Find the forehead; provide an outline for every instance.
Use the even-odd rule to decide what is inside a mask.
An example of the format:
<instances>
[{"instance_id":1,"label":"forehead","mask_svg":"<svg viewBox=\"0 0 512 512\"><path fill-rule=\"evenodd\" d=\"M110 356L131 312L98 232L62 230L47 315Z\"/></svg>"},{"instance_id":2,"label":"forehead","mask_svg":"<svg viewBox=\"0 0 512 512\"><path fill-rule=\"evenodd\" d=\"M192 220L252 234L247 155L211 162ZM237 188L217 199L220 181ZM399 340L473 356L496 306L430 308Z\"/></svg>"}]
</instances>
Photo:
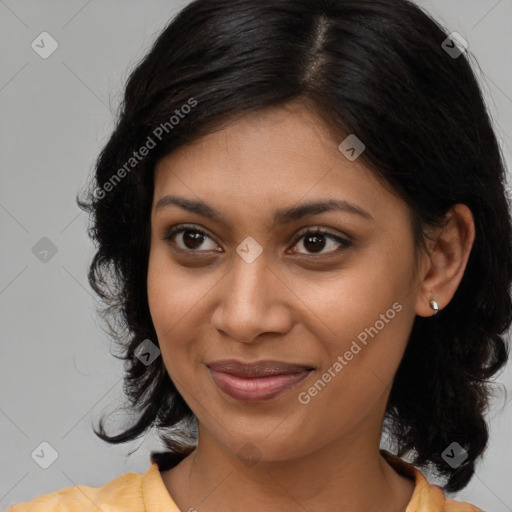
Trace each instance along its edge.
<instances>
[{"instance_id":1,"label":"forehead","mask_svg":"<svg viewBox=\"0 0 512 512\"><path fill-rule=\"evenodd\" d=\"M206 172L211 185L216 185L215 176L222 175L223 179L260 178L264 176L271 180L287 179L291 169L296 168L294 183L298 181L305 172L313 181L316 175L321 175L334 165L357 168L364 172L364 166L355 162L348 166L349 161L340 154L338 147L340 141L333 137L321 119L307 107L299 103L292 103L279 107L253 112L226 124L221 129L190 143L181 146L159 161L155 170L155 185L172 180L171 170L176 173L185 168L189 178L194 179L197 172L204 180Z\"/></svg>"},{"instance_id":2,"label":"forehead","mask_svg":"<svg viewBox=\"0 0 512 512\"><path fill-rule=\"evenodd\" d=\"M162 159L157 165L155 172L155 184L154 205L166 194L180 195L193 199L200 198L224 211L240 207L245 214L258 211L276 210L278 205L294 205L318 199L341 199L361 206L366 210L383 211L397 200L359 159L350 162L338 148L340 143L316 114L299 103L286 106L254 112L227 124L222 128L189 144L183 145Z\"/></svg>"},{"instance_id":3,"label":"forehead","mask_svg":"<svg viewBox=\"0 0 512 512\"><path fill-rule=\"evenodd\" d=\"M280 159L303 160L305 152L309 153L311 160L317 162L319 158L324 160L327 152L336 155L338 145L326 128L322 120L314 113L301 104L292 103L284 106L252 112L242 117L226 123L219 129L210 134L177 149L166 157L167 162L198 162L214 156L216 167L220 166L221 162L232 163L243 162L244 168L261 168L260 159L266 155L271 155Z\"/></svg>"}]
</instances>

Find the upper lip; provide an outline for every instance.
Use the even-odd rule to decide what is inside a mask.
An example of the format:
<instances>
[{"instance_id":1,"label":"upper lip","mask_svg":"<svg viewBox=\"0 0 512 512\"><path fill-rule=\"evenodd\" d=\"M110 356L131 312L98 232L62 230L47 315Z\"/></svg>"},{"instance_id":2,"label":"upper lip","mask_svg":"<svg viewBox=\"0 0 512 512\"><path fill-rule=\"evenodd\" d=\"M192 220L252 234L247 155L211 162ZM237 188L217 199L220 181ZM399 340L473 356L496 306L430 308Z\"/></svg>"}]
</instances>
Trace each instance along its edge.
<instances>
[{"instance_id":1,"label":"upper lip","mask_svg":"<svg viewBox=\"0 0 512 512\"><path fill-rule=\"evenodd\" d=\"M207 363L208 367L214 370L244 378L264 377L274 375L279 375L302 372L306 370L312 370L312 367L305 365L272 360L265 360L247 363L231 359L229 360L223 360Z\"/></svg>"}]
</instances>

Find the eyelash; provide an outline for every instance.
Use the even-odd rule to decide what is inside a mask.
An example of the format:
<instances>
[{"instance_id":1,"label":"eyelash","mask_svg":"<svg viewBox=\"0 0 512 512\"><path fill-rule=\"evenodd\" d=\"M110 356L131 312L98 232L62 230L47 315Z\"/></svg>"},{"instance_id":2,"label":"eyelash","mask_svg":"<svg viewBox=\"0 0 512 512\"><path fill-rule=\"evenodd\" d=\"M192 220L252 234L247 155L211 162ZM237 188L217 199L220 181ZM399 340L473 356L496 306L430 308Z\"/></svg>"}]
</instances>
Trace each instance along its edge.
<instances>
[{"instance_id":1,"label":"eyelash","mask_svg":"<svg viewBox=\"0 0 512 512\"><path fill-rule=\"evenodd\" d=\"M318 256L320 257L328 255L332 255L350 247L352 242L344 238L338 236L328 231L318 227L298 234L293 243L293 247L302 239L308 236L320 235L335 241L340 244L341 247L333 251L324 254L324 253L317 254L311 253L308 255L313 257ZM206 232L193 225L179 225L170 229L162 240L172 243L171 239L174 235L189 231L200 234L213 240ZM178 248L180 251L190 253L201 253L205 251ZM308 254L302 253L297 253L303 256Z\"/></svg>"}]
</instances>

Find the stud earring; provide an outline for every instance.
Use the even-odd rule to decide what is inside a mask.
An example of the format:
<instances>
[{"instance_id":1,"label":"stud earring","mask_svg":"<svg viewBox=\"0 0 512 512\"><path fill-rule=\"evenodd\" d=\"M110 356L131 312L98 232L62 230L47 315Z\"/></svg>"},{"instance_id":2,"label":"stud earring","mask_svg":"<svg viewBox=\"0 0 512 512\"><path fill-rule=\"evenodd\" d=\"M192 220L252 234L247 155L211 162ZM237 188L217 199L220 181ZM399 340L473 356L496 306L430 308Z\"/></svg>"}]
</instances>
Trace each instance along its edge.
<instances>
[{"instance_id":1,"label":"stud earring","mask_svg":"<svg viewBox=\"0 0 512 512\"><path fill-rule=\"evenodd\" d=\"M439 308L438 303L433 299L431 299L430 302L430 307L435 311L434 316L437 315Z\"/></svg>"}]
</instances>

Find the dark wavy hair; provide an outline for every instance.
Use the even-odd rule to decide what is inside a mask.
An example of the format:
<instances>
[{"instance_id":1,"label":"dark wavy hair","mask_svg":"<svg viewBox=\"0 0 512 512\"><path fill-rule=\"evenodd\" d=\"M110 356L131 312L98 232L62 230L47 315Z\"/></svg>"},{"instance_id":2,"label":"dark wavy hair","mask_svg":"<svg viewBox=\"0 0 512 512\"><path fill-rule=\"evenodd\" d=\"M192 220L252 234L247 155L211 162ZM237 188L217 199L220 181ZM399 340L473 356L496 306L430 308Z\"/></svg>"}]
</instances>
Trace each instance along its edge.
<instances>
[{"instance_id":1,"label":"dark wavy hair","mask_svg":"<svg viewBox=\"0 0 512 512\"><path fill-rule=\"evenodd\" d=\"M92 217L89 233L97 248L88 272L89 283L101 300L100 315L107 325L106 331L120 344L125 362L124 391L137 418L118 435L106 435L102 418L97 436L110 443L122 443L139 437L154 426L173 457L192 452L196 439L197 419L168 376L161 357L147 366L136 355L136 349L145 338L159 344L148 306L147 277L154 170L158 160L183 144L207 134L252 111L283 105L293 100L308 104L339 138L354 133L367 146L360 159L409 205L419 247L427 225L437 225L453 204L466 203L475 218L476 237L462 281L451 302L435 318L416 317L408 344L392 385L384 425L400 456L411 453L412 463L448 478L443 490L450 493L466 487L489 440L485 414L489 411L490 379L506 362L510 351L504 334L512 320L511 285L511 221L505 191L506 168L479 85L470 64L470 51L457 56L446 51L447 33L430 15L408 0L196 0L187 5L167 26L129 76L114 131L98 157L93 182L76 202ZM455 440L469 453L466 462L456 469L447 464L441 454Z\"/></svg>"}]
</instances>

